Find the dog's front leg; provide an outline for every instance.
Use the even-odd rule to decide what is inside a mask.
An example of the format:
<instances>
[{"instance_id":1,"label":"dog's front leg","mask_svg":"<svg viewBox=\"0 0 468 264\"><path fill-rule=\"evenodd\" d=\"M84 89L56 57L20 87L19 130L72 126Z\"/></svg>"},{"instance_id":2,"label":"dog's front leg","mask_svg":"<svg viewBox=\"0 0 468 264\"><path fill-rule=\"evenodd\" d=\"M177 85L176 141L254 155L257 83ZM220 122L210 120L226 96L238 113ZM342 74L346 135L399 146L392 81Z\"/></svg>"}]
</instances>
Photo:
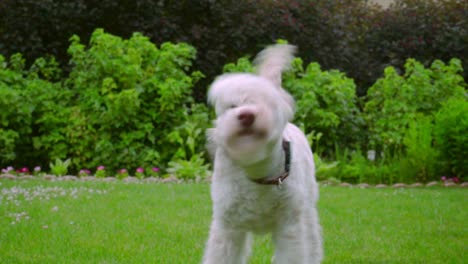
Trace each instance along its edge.
<instances>
[{"instance_id":1,"label":"dog's front leg","mask_svg":"<svg viewBox=\"0 0 468 264\"><path fill-rule=\"evenodd\" d=\"M306 219L305 217L306 225L306 229L307 239L306 246L307 244L306 252L308 255L309 263L321 263L323 256L323 252L321 234L321 228L319 224L318 217L317 209L314 207L307 210Z\"/></svg>"},{"instance_id":2,"label":"dog's front leg","mask_svg":"<svg viewBox=\"0 0 468 264\"><path fill-rule=\"evenodd\" d=\"M246 232L230 229L223 227L214 220L211 226L209 237L203 260L203 264L246 264L250 253L251 239L251 235Z\"/></svg>"},{"instance_id":3,"label":"dog's front leg","mask_svg":"<svg viewBox=\"0 0 468 264\"><path fill-rule=\"evenodd\" d=\"M273 233L273 241L275 245L275 252L274 259L273 263L278 264L309 264L307 253L307 236L305 232L306 228L305 224L300 217L293 219L284 219L281 224L277 227Z\"/></svg>"}]
</instances>

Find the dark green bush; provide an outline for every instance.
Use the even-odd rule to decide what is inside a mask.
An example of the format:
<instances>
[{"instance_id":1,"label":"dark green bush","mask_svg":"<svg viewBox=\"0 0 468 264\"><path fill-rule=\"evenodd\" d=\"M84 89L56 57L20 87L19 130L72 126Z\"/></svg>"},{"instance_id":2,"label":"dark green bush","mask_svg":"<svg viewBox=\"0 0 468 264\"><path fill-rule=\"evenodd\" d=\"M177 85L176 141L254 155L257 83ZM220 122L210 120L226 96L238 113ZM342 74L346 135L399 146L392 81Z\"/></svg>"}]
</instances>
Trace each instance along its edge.
<instances>
[{"instance_id":1,"label":"dark green bush","mask_svg":"<svg viewBox=\"0 0 468 264\"><path fill-rule=\"evenodd\" d=\"M29 69L25 69L25 61L20 54L13 55L8 63L0 56L0 109L2 109L0 116L0 157L0 165L12 164L15 165L21 165L28 164L32 159L39 164L47 163L47 153L35 152L33 150L36 138L40 134L43 129L48 129L41 126L41 122L46 115L50 114L52 118L59 118L56 114L61 111L63 103L68 101L62 99L68 96L65 90L64 92L59 85L50 81L59 75L60 71L55 60L51 59L37 59Z\"/></svg>"},{"instance_id":2,"label":"dark green bush","mask_svg":"<svg viewBox=\"0 0 468 264\"><path fill-rule=\"evenodd\" d=\"M0 55L0 109L3 109L0 112L0 160L7 162L13 161L16 157L15 149L21 136L27 135L30 129L31 115L31 111L27 104L22 104L23 100L22 95L20 93L21 88L17 89L11 89L10 86L18 86L22 87L24 84L21 73L21 68L16 70L7 68L6 63L3 56ZM20 59L21 64L21 58L16 57L16 60ZM17 66L22 67L22 65Z\"/></svg>"}]
</instances>

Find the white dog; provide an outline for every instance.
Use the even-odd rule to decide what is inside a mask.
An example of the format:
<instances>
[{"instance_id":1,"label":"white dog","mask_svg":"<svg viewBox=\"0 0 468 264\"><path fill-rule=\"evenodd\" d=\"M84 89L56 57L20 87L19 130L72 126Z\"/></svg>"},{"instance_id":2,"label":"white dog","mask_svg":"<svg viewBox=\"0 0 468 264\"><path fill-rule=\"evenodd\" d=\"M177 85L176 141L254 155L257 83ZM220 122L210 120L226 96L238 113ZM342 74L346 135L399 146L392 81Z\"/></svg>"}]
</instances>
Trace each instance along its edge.
<instances>
[{"instance_id":1,"label":"white dog","mask_svg":"<svg viewBox=\"0 0 468 264\"><path fill-rule=\"evenodd\" d=\"M281 88L281 74L290 64L293 57L294 47L289 45L275 45L264 50L257 57L256 62L258 75L243 73L223 75L217 78L210 88L208 96L210 102L215 108L217 116L215 127L208 131L208 136L214 147L214 172L211 189L213 204L213 217L208 241L203 260L204 264L235 264L247 263L252 239L252 233L264 233L271 232L275 247L274 263L283 264L301 264L320 263L322 258L322 245L316 204L318 197L318 189L315 178L313 156L304 134L295 126L289 122L294 116L294 102L291 96Z\"/></svg>"}]
</instances>

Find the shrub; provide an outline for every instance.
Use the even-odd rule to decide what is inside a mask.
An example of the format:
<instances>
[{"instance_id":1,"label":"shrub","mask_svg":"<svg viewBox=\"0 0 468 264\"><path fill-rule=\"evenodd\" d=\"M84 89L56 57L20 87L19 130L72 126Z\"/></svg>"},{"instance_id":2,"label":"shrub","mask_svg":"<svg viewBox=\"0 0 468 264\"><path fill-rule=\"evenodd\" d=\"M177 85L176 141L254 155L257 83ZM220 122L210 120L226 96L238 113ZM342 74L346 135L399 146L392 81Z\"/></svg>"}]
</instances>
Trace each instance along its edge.
<instances>
[{"instance_id":1,"label":"shrub","mask_svg":"<svg viewBox=\"0 0 468 264\"><path fill-rule=\"evenodd\" d=\"M32 114L33 122L32 126L33 130L32 139L32 144L26 150L31 150L32 158L38 160L43 164L48 164L50 160L63 159L67 159L68 148L69 146L65 141L66 139L61 131L67 128L70 122L74 121L71 114L74 109L70 106L73 94L70 90L64 87L60 81L53 82L59 79L60 74L60 70L57 63L54 58L43 59L39 58L33 64L28 72L28 79L35 80L30 82L25 91L28 97L34 110ZM25 152L20 155L25 156Z\"/></svg>"},{"instance_id":2,"label":"shrub","mask_svg":"<svg viewBox=\"0 0 468 264\"><path fill-rule=\"evenodd\" d=\"M0 113L0 160L4 161L0 165L5 166L4 162L12 162L16 157L16 147L21 139L22 136L27 136L30 132L31 110L27 104L24 104L24 99L20 91L25 85L22 74L22 72L24 65L24 60L18 55L11 58L10 63L10 67L7 67L7 63L2 55L0 55L0 109L3 109Z\"/></svg>"},{"instance_id":3,"label":"shrub","mask_svg":"<svg viewBox=\"0 0 468 264\"><path fill-rule=\"evenodd\" d=\"M70 170L76 173L79 169L106 165L110 172L120 168L134 168L136 164L148 167L167 163L171 160L188 159L204 151L204 135L201 131L209 124L206 107L195 103L190 95L194 84L203 76L200 72L188 73L196 53L194 48L186 44L178 44L164 43L159 49L141 34L135 34L127 40L108 34L101 30L96 30L87 48L76 36L72 38L70 49L72 70L67 80L59 83L61 73L54 58L39 58L26 71L24 59L19 55L14 55L8 64L0 56L0 106L7 111L0 112L0 153L2 166L13 163L23 166L33 160L36 164L47 165L51 160L71 158Z\"/></svg>"},{"instance_id":4,"label":"shrub","mask_svg":"<svg viewBox=\"0 0 468 264\"><path fill-rule=\"evenodd\" d=\"M73 161L76 166L91 167L103 164L110 169L115 169L117 164L121 167L131 168L137 164L149 167L168 162L173 157L181 142L175 142L167 137L174 129L178 131L184 129L182 125L188 122L192 116L188 111L197 113L203 111L203 108L195 106L190 95L191 89L196 81L202 77L200 72L187 73L195 56L195 49L187 44L177 44L165 43L159 49L145 37L137 33L127 40L106 33L99 29L94 32L90 42L90 47L86 49L77 36L73 37L69 51L72 57L71 61L74 67L67 82L67 87L76 93L75 107L71 109L72 120L64 132L69 144L68 156L73 157ZM197 121L205 124L209 121L202 116ZM198 141L198 134L193 137Z\"/></svg>"},{"instance_id":5,"label":"shrub","mask_svg":"<svg viewBox=\"0 0 468 264\"><path fill-rule=\"evenodd\" d=\"M399 161L401 166L400 172L398 174L401 180L405 182L413 182L418 181L427 182L430 180L437 180L438 152L433 145L434 142L433 131L434 126L432 122L432 118L426 117L427 118L422 117L415 120L410 123L403 139L403 143L405 147L405 150Z\"/></svg>"},{"instance_id":6,"label":"shrub","mask_svg":"<svg viewBox=\"0 0 468 264\"><path fill-rule=\"evenodd\" d=\"M430 68L426 68L420 63L413 59L409 59L405 65L405 74L400 76L392 66L385 69L384 77L380 79L368 90L367 101L364 106L364 114L369 130L370 148L376 148L382 152L394 153L403 150L403 138L410 122L414 120L418 115L431 116L440 108L441 103L452 97L464 98L466 84L460 74L463 70L459 60L453 58L447 65L440 61L435 61Z\"/></svg>"},{"instance_id":7,"label":"shrub","mask_svg":"<svg viewBox=\"0 0 468 264\"><path fill-rule=\"evenodd\" d=\"M295 97L296 101L297 112L295 118L295 122L302 127L306 133L312 132L321 134L320 145L320 149L314 149L319 155L326 151L327 154L331 154L336 147L346 148L356 144L361 135L359 131L363 124L359 110L356 105L357 100L356 93L356 87L352 79L347 78L344 74L336 70L328 71L322 71L318 63L310 63L304 71L302 64L302 60L295 58L293 70L284 76L284 86Z\"/></svg>"},{"instance_id":8,"label":"shrub","mask_svg":"<svg viewBox=\"0 0 468 264\"><path fill-rule=\"evenodd\" d=\"M336 150L337 161L329 166L320 159L315 159L319 161L317 165L317 175L320 172L319 178L336 178L342 181L357 183L382 183L393 184L397 182L411 183L416 182L427 182L433 180L437 180L442 172L440 165L440 150L434 144L434 125L431 117L418 116L420 117L411 121L408 128L404 134L403 141L404 149L396 153L383 153L383 158L375 160L366 156L360 151ZM460 144L461 147L456 147L450 146L445 149L451 152L456 150L458 155L464 155L466 143L466 123L460 127L465 126L464 130L455 132L459 141L454 144ZM462 156L457 156L451 164L464 165ZM458 106L455 116L459 115L464 109ZM443 175L462 175L447 173L450 169ZM443 164L450 164L446 162L449 159L445 159ZM445 140L446 135L442 136ZM446 169L450 167L442 168Z\"/></svg>"},{"instance_id":9,"label":"shrub","mask_svg":"<svg viewBox=\"0 0 468 264\"><path fill-rule=\"evenodd\" d=\"M440 151L441 170L440 173L447 176L457 176L465 180L468 180L468 165L465 158L468 157L468 103L466 98L455 98L445 102L443 106L435 117L435 128L434 126L436 148Z\"/></svg>"},{"instance_id":10,"label":"shrub","mask_svg":"<svg viewBox=\"0 0 468 264\"><path fill-rule=\"evenodd\" d=\"M51 82L60 73L55 60L42 58L37 59L29 69L25 69L25 61L19 53L10 58L7 64L2 56L0 56L0 105L2 110L0 114L0 147L1 165L6 165L5 163L23 166L33 160L39 164L49 163L46 153L35 153L31 151L36 142L36 137L42 132L41 123L45 114L49 113L56 119L56 113L60 111L62 103L60 100L68 94L60 89L59 85Z\"/></svg>"}]
</instances>

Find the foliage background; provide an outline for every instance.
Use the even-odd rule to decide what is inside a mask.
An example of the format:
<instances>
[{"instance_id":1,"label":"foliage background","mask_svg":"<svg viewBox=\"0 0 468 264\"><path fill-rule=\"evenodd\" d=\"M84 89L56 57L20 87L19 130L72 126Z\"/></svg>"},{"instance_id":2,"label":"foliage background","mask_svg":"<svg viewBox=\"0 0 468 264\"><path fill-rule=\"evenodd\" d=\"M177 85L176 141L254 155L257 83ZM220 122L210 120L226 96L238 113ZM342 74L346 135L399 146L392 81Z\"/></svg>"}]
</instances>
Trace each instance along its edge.
<instances>
[{"instance_id":1,"label":"foliage background","mask_svg":"<svg viewBox=\"0 0 468 264\"><path fill-rule=\"evenodd\" d=\"M93 168L102 165L112 172L120 168L155 167L173 160L190 159L200 153L203 146L202 132L208 125L208 111L204 105L194 103L190 95L192 87L203 76L199 71L188 72L196 53L194 48L186 44L163 43L159 49L145 37L136 32L128 41L104 32L100 28L93 33L89 46L82 44L77 36L72 37L69 50L73 67L67 79L54 81L54 74L60 70L54 60L39 59L28 69L24 69L24 59L19 55L14 55L8 64L0 56L3 67L0 71L0 85L2 112L2 130L0 130L2 165L12 162L16 165L48 164L50 160L71 158L74 173L83 168ZM196 156L199 160L203 161L203 156Z\"/></svg>"},{"instance_id":2,"label":"foliage background","mask_svg":"<svg viewBox=\"0 0 468 264\"><path fill-rule=\"evenodd\" d=\"M465 1L453 0L442 1L398 0L386 10L359 0L219 1L158 1L140 0L129 2L104 0L99 3L83 0L57 1L4 0L0 4L0 55L0 95L0 166L46 166L56 159L71 159L71 172L104 165L108 168L100 172L111 175L120 168L157 167L183 178L206 177L208 168L204 144L204 131L209 125L210 113L203 102L209 82L223 71L253 71L250 60L261 48L282 38L300 47L292 69L284 75L284 87L295 96L297 107L296 123L305 131L316 155L320 178L357 182L427 181L441 176L467 178L467 169L463 160L467 150L466 95L466 76L468 32L468 10ZM369 160L368 151L375 151L375 158Z\"/></svg>"}]
</instances>

